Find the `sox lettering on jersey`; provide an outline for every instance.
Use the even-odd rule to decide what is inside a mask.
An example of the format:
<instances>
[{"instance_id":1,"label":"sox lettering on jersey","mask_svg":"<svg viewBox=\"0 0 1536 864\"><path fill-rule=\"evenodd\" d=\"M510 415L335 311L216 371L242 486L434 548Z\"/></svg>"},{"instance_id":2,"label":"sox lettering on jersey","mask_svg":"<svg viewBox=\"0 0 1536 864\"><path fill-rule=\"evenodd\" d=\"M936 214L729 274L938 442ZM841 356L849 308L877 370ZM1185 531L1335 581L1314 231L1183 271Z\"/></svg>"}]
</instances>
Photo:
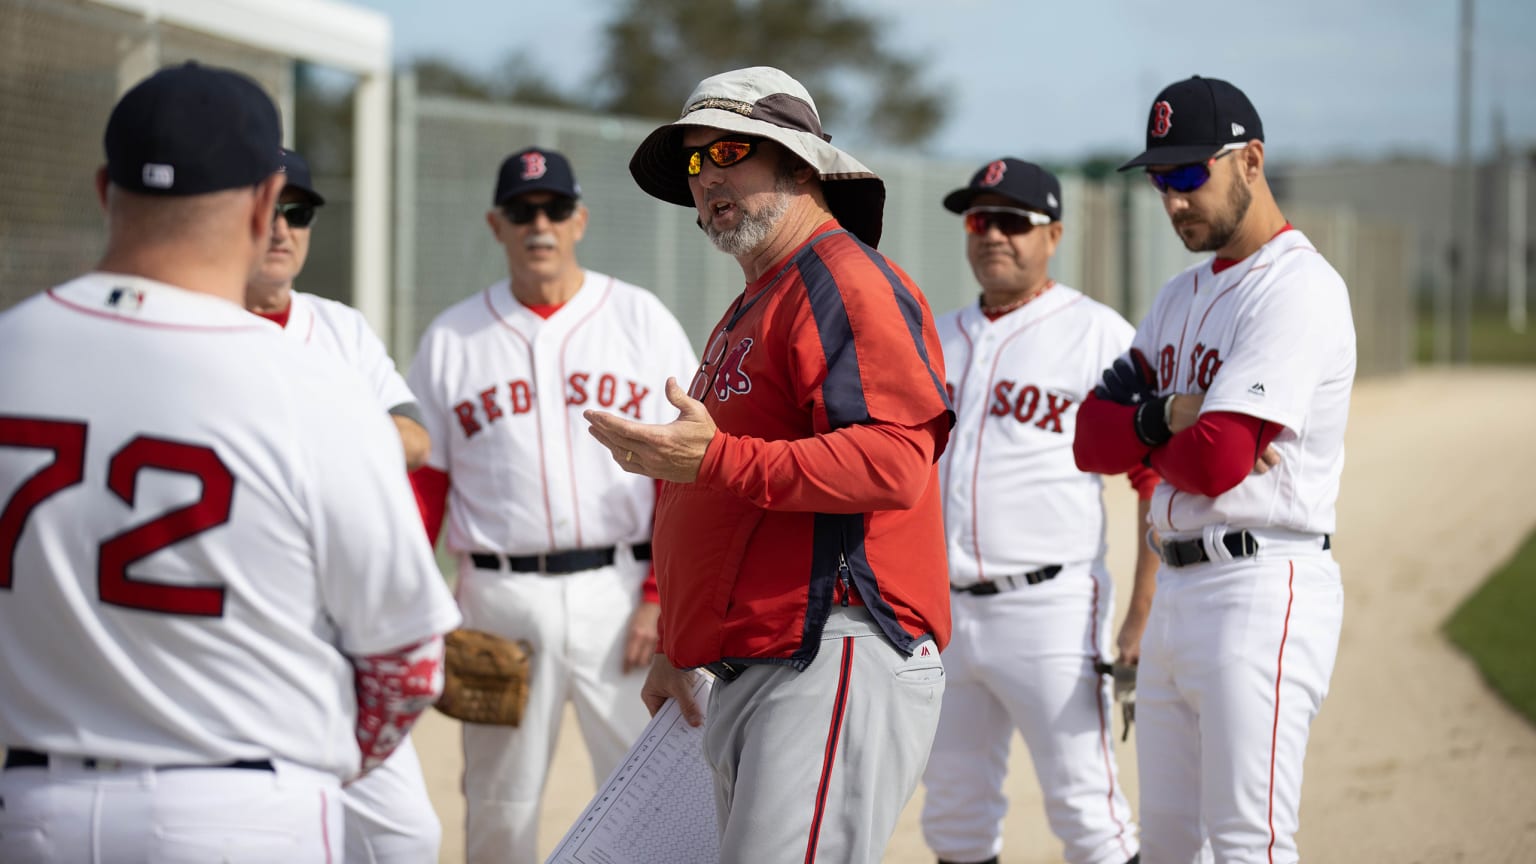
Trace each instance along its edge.
<instances>
[{"instance_id":1,"label":"sox lettering on jersey","mask_svg":"<svg viewBox=\"0 0 1536 864\"><path fill-rule=\"evenodd\" d=\"M474 398L459 401L452 407L466 438L472 437L483 429L485 424L491 424L510 414L514 416L530 413L534 407L534 392L531 382L517 378L503 385L494 385L477 391ZM567 377L565 405L582 406L593 400L600 406L641 420L641 404L651 392L650 388L630 379L622 379L611 373L576 372Z\"/></svg>"},{"instance_id":2,"label":"sox lettering on jersey","mask_svg":"<svg viewBox=\"0 0 1536 864\"><path fill-rule=\"evenodd\" d=\"M1036 385L1028 384L1020 388L1017 382L1004 379L995 385L989 413L993 416L1012 416L1018 423L1025 424L1033 421L1036 427L1049 432L1063 434L1062 415L1074 404L1071 399L1048 392ZM1039 420L1035 420L1036 414L1040 414Z\"/></svg>"}]
</instances>

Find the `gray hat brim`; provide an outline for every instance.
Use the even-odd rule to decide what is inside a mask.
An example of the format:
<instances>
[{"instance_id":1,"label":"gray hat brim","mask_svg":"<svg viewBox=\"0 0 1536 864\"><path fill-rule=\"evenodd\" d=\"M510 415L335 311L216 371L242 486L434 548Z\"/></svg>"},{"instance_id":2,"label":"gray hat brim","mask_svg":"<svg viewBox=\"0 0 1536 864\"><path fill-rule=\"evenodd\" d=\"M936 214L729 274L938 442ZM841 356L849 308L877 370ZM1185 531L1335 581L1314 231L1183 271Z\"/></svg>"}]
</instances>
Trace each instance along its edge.
<instances>
[{"instance_id":1,"label":"gray hat brim","mask_svg":"<svg viewBox=\"0 0 1536 864\"><path fill-rule=\"evenodd\" d=\"M686 207L695 206L681 156L684 127L714 128L769 139L784 147L818 172L829 209L840 224L869 247L877 247L882 231L885 184L872 170L815 134L779 126L723 109L707 108L688 113L685 119L655 129L638 146L630 162L630 172L643 191L660 200Z\"/></svg>"}]
</instances>

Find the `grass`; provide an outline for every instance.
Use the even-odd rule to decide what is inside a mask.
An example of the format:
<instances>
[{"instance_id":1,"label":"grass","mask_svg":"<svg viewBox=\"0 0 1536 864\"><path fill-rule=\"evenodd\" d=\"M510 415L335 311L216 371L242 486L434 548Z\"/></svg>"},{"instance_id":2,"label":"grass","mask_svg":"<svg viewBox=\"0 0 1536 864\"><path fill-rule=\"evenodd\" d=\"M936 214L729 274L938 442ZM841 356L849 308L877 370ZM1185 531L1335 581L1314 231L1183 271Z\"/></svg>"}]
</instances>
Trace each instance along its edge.
<instances>
[{"instance_id":1,"label":"grass","mask_svg":"<svg viewBox=\"0 0 1536 864\"><path fill-rule=\"evenodd\" d=\"M1516 333L1510 328L1504 313L1492 310L1476 310L1469 323L1470 344L1469 349L1471 363L1491 365L1536 365L1536 315L1532 315L1525 333ZM1420 363L1433 363L1435 343L1434 320L1430 312L1422 311L1418 317L1417 358Z\"/></svg>"},{"instance_id":2,"label":"grass","mask_svg":"<svg viewBox=\"0 0 1536 864\"><path fill-rule=\"evenodd\" d=\"M1510 561L1499 570L1448 619L1445 629L1449 638L1472 658L1492 687L1531 722L1536 725L1536 531L1532 531Z\"/></svg>"}]
</instances>

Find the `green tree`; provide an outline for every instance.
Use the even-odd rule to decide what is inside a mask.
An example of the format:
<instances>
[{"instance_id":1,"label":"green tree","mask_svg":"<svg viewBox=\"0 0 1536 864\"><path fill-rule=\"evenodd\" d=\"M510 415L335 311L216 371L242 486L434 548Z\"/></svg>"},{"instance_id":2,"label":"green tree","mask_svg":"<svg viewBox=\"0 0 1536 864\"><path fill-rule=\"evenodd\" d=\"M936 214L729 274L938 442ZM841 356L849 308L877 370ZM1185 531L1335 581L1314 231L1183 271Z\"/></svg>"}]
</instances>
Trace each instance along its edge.
<instances>
[{"instance_id":1,"label":"green tree","mask_svg":"<svg viewBox=\"0 0 1536 864\"><path fill-rule=\"evenodd\" d=\"M837 0L718 0L703 4L690 0L622 0L606 29L605 62L596 79L594 107L625 114L661 117L675 117L683 100L697 82L713 74L750 65L773 65L790 73L809 89L827 126L836 129L862 128L870 138L900 145L918 145L930 138L944 118L946 105L935 88L921 80L921 60L896 53L883 44L884 25L874 18L851 10Z\"/></svg>"}]
</instances>

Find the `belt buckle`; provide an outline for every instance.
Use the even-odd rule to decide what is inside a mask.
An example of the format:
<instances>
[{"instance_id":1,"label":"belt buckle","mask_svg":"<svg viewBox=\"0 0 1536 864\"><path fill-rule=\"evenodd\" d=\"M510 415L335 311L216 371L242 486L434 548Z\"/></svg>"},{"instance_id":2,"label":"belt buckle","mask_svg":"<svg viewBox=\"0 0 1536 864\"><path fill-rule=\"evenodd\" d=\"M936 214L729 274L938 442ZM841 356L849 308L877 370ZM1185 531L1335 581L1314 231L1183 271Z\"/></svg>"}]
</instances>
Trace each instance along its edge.
<instances>
[{"instance_id":1,"label":"belt buckle","mask_svg":"<svg viewBox=\"0 0 1536 864\"><path fill-rule=\"evenodd\" d=\"M748 668L743 664L736 664L721 660L705 665L705 669L709 671L721 682L728 683L737 679Z\"/></svg>"}]
</instances>

